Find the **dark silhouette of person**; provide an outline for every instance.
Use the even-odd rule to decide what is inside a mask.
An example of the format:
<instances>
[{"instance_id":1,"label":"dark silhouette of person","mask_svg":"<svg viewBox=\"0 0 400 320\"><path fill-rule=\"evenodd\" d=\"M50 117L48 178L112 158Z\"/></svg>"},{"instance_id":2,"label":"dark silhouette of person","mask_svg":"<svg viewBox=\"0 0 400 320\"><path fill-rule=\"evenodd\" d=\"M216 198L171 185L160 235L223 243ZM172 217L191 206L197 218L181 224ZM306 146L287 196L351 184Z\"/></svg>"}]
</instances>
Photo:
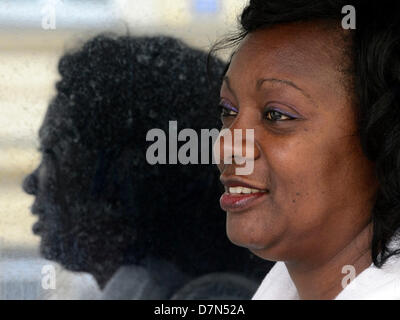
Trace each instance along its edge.
<instances>
[{"instance_id":1,"label":"dark silhouette of person","mask_svg":"<svg viewBox=\"0 0 400 320\"><path fill-rule=\"evenodd\" d=\"M31 211L39 217L32 231L41 237L40 250L43 257L58 262L68 270L91 273L108 299L250 299L270 265L252 254L246 249L235 246L228 240L225 230L225 215L217 203L221 192L217 171L214 165L150 164L146 161L146 150L152 142L146 141L146 133L153 128L163 129L168 135L169 121L177 120L178 130L191 127L200 135L200 129L219 128L218 91L225 64L216 58L211 58L210 68L206 68L207 53L189 47L180 41L169 37L142 37L98 35L74 51L64 54L59 62L60 79L56 85L56 94L51 101L39 132L42 160L38 168L25 179L23 187L26 192L36 197Z\"/></svg>"}]
</instances>

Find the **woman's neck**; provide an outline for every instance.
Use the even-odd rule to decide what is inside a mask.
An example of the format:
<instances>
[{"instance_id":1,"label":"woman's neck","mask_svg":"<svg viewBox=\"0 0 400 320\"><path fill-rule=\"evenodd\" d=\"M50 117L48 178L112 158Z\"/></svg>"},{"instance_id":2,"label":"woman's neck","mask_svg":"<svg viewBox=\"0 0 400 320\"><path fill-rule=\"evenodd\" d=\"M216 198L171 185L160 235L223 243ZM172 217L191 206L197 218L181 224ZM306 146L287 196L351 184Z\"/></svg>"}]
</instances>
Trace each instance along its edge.
<instances>
[{"instance_id":1,"label":"woman's neck","mask_svg":"<svg viewBox=\"0 0 400 320\"><path fill-rule=\"evenodd\" d=\"M351 280L372 264L370 246L372 231L372 224L369 224L349 242L337 250L333 256L318 263L308 264L305 262L286 262L286 266L299 294L300 299L311 300L326 300L334 299L344 288Z\"/></svg>"}]
</instances>

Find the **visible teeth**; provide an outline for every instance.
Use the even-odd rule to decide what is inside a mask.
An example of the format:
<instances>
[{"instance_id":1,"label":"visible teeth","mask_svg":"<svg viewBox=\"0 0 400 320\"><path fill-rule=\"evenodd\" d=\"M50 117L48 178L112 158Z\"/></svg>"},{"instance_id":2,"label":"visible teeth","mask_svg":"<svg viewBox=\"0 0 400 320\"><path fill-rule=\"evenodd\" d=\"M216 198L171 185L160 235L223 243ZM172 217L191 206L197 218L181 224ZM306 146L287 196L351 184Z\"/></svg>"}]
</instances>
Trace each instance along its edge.
<instances>
[{"instance_id":1,"label":"visible teeth","mask_svg":"<svg viewBox=\"0 0 400 320\"><path fill-rule=\"evenodd\" d=\"M240 187L233 187L229 189L230 193L234 194L241 193Z\"/></svg>"},{"instance_id":2,"label":"visible teeth","mask_svg":"<svg viewBox=\"0 0 400 320\"><path fill-rule=\"evenodd\" d=\"M253 191L249 188L244 188L246 187L242 188L242 193L247 194L253 193L251 192Z\"/></svg>"},{"instance_id":3,"label":"visible teeth","mask_svg":"<svg viewBox=\"0 0 400 320\"><path fill-rule=\"evenodd\" d=\"M256 193L260 193L260 192L264 193L267 191L256 189L248 188L238 186L240 187L229 187L229 193L232 194L247 194Z\"/></svg>"}]
</instances>

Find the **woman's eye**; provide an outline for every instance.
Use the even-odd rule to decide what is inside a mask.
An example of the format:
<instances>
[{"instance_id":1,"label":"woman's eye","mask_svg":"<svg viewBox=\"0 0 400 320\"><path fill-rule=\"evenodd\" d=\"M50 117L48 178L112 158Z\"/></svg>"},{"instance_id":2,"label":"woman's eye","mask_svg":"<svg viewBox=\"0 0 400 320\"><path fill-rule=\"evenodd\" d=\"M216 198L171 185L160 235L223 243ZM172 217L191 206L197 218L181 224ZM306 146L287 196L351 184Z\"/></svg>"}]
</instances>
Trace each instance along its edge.
<instances>
[{"instance_id":1,"label":"woman's eye","mask_svg":"<svg viewBox=\"0 0 400 320\"><path fill-rule=\"evenodd\" d=\"M233 117L237 115L237 112L233 110L222 105L220 105L221 111L221 116L224 117L230 117L234 116Z\"/></svg>"},{"instance_id":2,"label":"woman's eye","mask_svg":"<svg viewBox=\"0 0 400 320\"><path fill-rule=\"evenodd\" d=\"M270 110L265 112L265 118L269 121L283 121L292 120L294 119L290 117L279 112L275 110Z\"/></svg>"}]
</instances>

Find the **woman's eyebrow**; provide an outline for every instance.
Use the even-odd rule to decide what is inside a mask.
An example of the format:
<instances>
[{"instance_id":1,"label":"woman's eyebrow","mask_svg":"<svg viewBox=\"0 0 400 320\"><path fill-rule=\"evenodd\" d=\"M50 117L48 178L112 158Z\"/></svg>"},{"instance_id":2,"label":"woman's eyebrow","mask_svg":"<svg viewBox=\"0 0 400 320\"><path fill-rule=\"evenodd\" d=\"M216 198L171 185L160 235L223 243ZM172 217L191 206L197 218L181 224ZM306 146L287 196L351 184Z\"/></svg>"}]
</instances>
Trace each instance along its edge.
<instances>
[{"instance_id":1,"label":"woman's eyebrow","mask_svg":"<svg viewBox=\"0 0 400 320\"><path fill-rule=\"evenodd\" d=\"M306 97L310 98L309 94L306 93L306 92L291 81L290 80L286 80L274 78L264 78L258 80L257 83L256 88L257 86L257 90L259 90L264 82L277 82L290 86L303 93ZM231 87L229 78L228 76L224 76L223 78L223 82L225 82L228 88L231 92L234 92Z\"/></svg>"},{"instance_id":2,"label":"woman's eyebrow","mask_svg":"<svg viewBox=\"0 0 400 320\"><path fill-rule=\"evenodd\" d=\"M318 106L317 104L307 92L298 86L294 83L292 81L288 80L273 78L262 78L264 79L259 79L257 82L257 89L258 91L261 87L263 83L268 82L276 82L284 85L289 86L295 89L301 93L308 99L312 102L312 104L318 108Z\"/></svg>"},{"instance_id":3,"label":"woman's eyebrow","mask_svg":"<svg viewBox=\"0 0 400 320\"><path fill-rule=\"evenodd\" d=\"M308 93L291 81L289 80L280 79L276 78L263 78L258 80L256 86L257 90L261 90L260 89L263 83L268 82L276 82L284 85L289 86L295 89L301 93L307 98L317 107L318 107L314 100L312 98ZM224 76L223 78L223 82L225 82L229 91L231 91L234 96L235 94L231 87L229 78L228 76Z\"/></svg>"},{"instance_id":4,"label":"woman's eyebrow","mask_svg":"<svg viewBox=\"0 0 400 320\"><path fill-rule=\"evenodd\" d=\"M286 80L274 78L262 78L264 79L259 79L257 82L257 90L259 90L264 82L277 82L285 85L290 86L295 89L299 91L305 96L310 99L311 99L310 95L291 81L290 80Z\"/></svg>"}]
</instances>

